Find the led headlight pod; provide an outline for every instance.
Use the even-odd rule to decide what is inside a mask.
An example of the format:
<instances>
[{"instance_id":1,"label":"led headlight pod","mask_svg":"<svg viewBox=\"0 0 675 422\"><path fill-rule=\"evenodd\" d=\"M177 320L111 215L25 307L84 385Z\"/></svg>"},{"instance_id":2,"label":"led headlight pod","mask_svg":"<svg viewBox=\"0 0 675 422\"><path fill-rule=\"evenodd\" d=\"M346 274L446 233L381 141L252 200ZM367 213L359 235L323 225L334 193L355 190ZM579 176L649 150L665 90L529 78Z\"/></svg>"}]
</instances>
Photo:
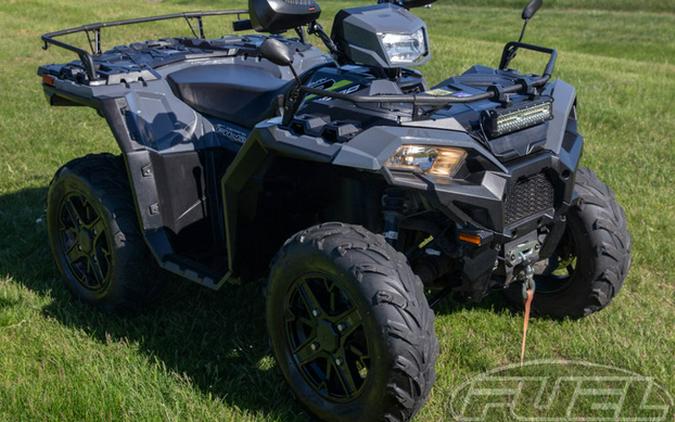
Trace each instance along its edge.
<instances>
[{"instance_id":1,"label":"led headlight pod","mask_svg":"<svg viewBox=\"0 0 675 422\"><path fill-rule=\"evenodd\" d=\"M552 109L552 101L548 99L543 101L531 102L526 102L510 108L488 110L483 112L482 119L483 128L487 133L490 138L494 138L543 123L553 118Z\"/></svg>"},{"instance_id":2,"label":"led headlight pod","mask_svg":"<svg viewBox=\"0 0 675 422\"><path fill-rule=\"evenodd\" d=\"M465 159L467 154L465 150L451 147L443 147L420 145L403 145L385 162L385 166L394 170L400 170L423 173L439 177L453 177Z\"/></svg>"},{"instance_id":3,"label":"led headlight pod","mask_svg":"<svg viewBox=\"0 0 675 422\"><path fill-rule=\"evenodd\" d=\"M390 63L396 65L412 65L428 52L424 31L421 27L420 29L411 34L381 33L377 34L382 44L384 51L388 58Z\"/></svg>"}]
</instances>

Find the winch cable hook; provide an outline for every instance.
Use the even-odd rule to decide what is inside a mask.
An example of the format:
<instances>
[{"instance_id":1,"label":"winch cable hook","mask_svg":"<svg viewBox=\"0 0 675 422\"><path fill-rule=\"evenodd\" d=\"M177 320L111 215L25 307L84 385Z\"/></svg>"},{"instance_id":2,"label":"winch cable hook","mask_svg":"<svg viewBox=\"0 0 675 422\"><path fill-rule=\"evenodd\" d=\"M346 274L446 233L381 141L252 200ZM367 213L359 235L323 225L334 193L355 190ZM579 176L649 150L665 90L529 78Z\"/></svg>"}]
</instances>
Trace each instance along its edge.
<instances>
[{"instance_id":1,"label":"winch cable hook","mask_svg":"<svg viewBox=\"0 0 675 422\"><path fill-rule=\"evenodd\" d=\"M534 272L531 266L529 264L524 271L523 289L522 289L524 304L524 315L520 362L521 366L523 366L525 357L526 344L528 328L531 310L531 305L533 301L535 290Z\"/></svg>"}]
</instances>

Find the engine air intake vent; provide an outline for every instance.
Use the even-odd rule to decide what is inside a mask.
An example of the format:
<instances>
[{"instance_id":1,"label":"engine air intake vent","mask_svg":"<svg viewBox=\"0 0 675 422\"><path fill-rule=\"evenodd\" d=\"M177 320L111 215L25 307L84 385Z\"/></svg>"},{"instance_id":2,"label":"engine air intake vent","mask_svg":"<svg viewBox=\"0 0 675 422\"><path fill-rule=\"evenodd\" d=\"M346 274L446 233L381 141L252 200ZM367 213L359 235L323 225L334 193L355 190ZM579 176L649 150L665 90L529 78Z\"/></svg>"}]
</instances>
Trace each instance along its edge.
<instances>
[{"instance_id":1,"label":"engine air intake vent","mask_svg":"<svg viewBox=\"0 0 675 422\"><path fill-rule=\"evenodd\" d=\"M554 207L554 188L549 178L543 172L539 174L519 180L511 190L505 201L505 214L504 221L506 227L534 214Z\"/></svg>"}]
</instances>

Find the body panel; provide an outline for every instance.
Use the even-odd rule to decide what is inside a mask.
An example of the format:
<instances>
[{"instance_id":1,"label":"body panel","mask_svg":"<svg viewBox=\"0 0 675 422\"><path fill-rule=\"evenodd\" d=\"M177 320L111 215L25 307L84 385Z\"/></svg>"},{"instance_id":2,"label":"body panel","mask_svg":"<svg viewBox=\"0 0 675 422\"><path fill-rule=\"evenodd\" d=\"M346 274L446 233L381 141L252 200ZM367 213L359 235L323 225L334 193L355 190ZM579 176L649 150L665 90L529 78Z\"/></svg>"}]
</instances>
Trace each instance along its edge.
<instances>
[{"instance_id":1,"label":"body panel","mask_svg":"<svg viewBox=\"0 0 675 422\"><path fill-rule=\"evenodd\" d=\"M101 79L87 83L81 62L41 67L38 74L52 78L52 85L43 85L52 105L85 105L96 109L107 121L124 156L146 242L162 267L211 288L218 288L229 278L242 272L251 258L246 233L259 227L268 230L271 244L309 221L275 221L276 215L267 215L271 200L293 202L288 218L337 219L363 225L376 232L381 230L387 192L405 192L419 202L426 212L437 214L458 229L473 231L497 242L509 242L543 226L556 223L572 201L573 176L583 149L583 138L576 132L575 89L561 81L549 82L539 93L512 93L506 98L435 107L421 107L411 104L362 104L307 94L287 127L280 116L284 98L291 96L295 87L292 70L261 58L258 50L265 37L256 35L208 40L170 39L121 46L93 57ZM375 96L425 93L458 97L482 94L492 85L506 86L535 76L478 65L429 89L421 74L408 69L397 70L394 77L377 67L349 64L338 67L332 57L297 40L280 39L294 51L293 67L306 85L338 93ZM427 175L391 170L384 165L400 146L413 145L463 148L469 155L453 180L441 180ZM526 104L534 98L550 98L553 103L553 118L545 123L489 140L479 127L483 111ZM537 205L525 219L509 217L509 196L526 186L525 181L543 177L556 193L548 208ZM463 252L465 273L470 274L473 263L494 260L494 248ZM363 9L367 15L383 8L405 20L409 14L389 5ZM363 198L364 208L346 206L355 198ZM483 272L473 274L470 279L484 278Z\"/></svg>"}]
</instances>

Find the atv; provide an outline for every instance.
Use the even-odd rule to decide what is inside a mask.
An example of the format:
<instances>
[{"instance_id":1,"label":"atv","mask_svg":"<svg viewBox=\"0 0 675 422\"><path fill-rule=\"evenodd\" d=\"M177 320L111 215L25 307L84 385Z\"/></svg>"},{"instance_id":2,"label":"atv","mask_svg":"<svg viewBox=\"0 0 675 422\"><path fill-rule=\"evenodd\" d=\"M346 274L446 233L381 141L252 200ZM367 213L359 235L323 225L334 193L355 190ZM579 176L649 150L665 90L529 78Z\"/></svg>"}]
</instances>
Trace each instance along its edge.
<instances>
[{"instance_id":1,"label":"atv","mask_svg":"<svg viewBox=\"0 0 675 422\"><path fill-rule=\"evenodd\" d=\"M98 154L75 159L59 169L50 184L47 203L48 241L67 288L80 300L112 312L136 311L158 294L164 270L216 291L230 282L266 278L266 323L277 363L296 398L322 421L407 421L418 411L430 393L438 350L432 307L448 296L475 302L499 291L516 307L523 305L523 293L534 290L533 314L553 318L579 318L604 308L620 290L629 269L631 242L624 213L611 190L580 163L584 140L578 130L575 88L552 78L558 51L522 42L525 28L543 1L533 0L524 8L521 38L505 45L498 68L477 65L432 87L414 67L431 60L428 27L409 10L435 0L394 0L341 10L334 19L330 36L318 22L321 7L312 0L249 0L249 9L185 13L86 25L42 35L43 43L73 51L79 59L69 63L40 66L38 72L50 106L90 106L107 120L122 155ZM193 36L143 41L102 51L102 31L107 28L172 19L185 19ZM509 66L521 50L533 51L548 57L543 74L523 74ZM230 15L235 35L207 38L204 18ZM62 41L62 35L86 34L89 50ZM311 45L308 36L317 36L326 50Z\"/></svg>"}]
</instances>

